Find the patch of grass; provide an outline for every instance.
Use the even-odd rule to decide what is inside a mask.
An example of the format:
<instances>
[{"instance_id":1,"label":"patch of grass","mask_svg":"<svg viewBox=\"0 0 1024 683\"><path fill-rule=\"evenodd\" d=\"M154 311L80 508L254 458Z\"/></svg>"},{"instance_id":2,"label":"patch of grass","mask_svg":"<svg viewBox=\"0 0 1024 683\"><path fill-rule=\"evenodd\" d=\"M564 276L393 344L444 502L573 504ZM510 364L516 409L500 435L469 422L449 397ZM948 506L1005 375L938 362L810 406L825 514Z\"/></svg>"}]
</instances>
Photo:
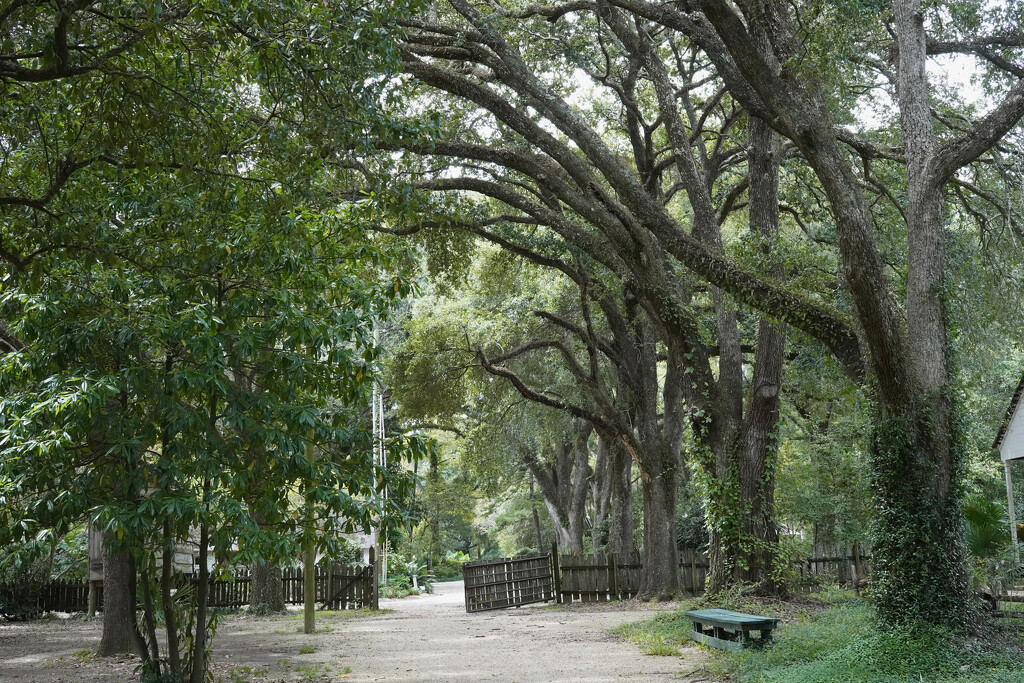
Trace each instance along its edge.
<instances>
[{"instance_id":1,"label":"patch of grass","mask_svg":"<svg viewBox=\"0 0 1024 683\"><path fill-rule=\"evenodd\" d=\"M644 654L662 656L675 656L680 654L679 646L688 640L691 629L691 621L681 612L662 613L647 621L628 623L612 629L612 632L625 638L636 644Z\"/></svg>"},{"instance_id":2,"label":"patch of grass","mask_svg":"<svg viewBox=\"0 0 1024 683\"><path fill-rule=\"evenodd\" d=\"M98 656L94 651L87 649L82 649L73 653L74 659L83 664L96 661L98 660Z\"/></svg>"},{"instance_id":3,"label":"patch of grass","mask_svg":"<svg viewBox=\"0 0 1024 683\"><path fill-rule=\"evenodd\" d=\"M280 658L276 660L275 665L280 668L289 669L291 665L290 661L286 658Z\"/></svg>"},{"instance_id":4,"label":"patch of grass","mask_svg":"<svg viewBox=\"0 0 1024 683\"><path fill-rule=\"evenodd\" d=\"M787 666L794 663L815 661L852 645L858 640L871 632L874 622L874 610L866 600L828 609L814 615L806 614L799 615L795 621L782 625L774 631L774 646L763 649L747 649L725 656L724 668L742 677L750 673L771 668ZM761 680L755 677L751 680Z\"/></svg>"},{"instance_id":5,"label":"patch of grass","mask_svg":"<svg viewBox=\"0 0 1024 683\"><path fill-rule=\"evenodd\" d=\"M268 674L268 669L264 667L237 666L230 669L227 673L229 683L251 683L255 677L261 677ZM220 681L226 680L221 678Z\"/></svg>"},{"instance_id":6,"label":"patch of grass","mask_svg":"<svg viewBox=\"0 0 1024 683\"><path fill-rule=\"evenodd\" d=\"M301 676L302 680L315 681L319 676L328 674L328 670L327 666L321 663L316 663L297 667L296 670Z\"/></svg>"},{"instance_id":7,"label":"patch of grass","mask_svg":"<svg viewBox=\"0 0 1024 683\"><path fill-rule=\"evenodd\" d=\"M290 629L275 629L272 633L283 635L290 635L296 633L303 633L304 629L304 626L298 626ZM332 633L334 628L331 624L319 624L315 626L313 633Z\"/></svg>"},{"instance_id":8,"label":"patch of grass","mask_svg":"<svg viewBox=\"0 0 1024 683\"><path fill-rule=\"evenodd\" d=\"M932 628L884 633L876 629L874 609L865 599L846 599L838 605L780 627L775 633L775 646L764 649L749 649L720 655L714 667L745 683L829 683L833 681L856 681L864 683L892 683L916 681L933 681L937 683L1024 683L1024 652L987 642L954 637L943 629Z\"/></svg>"},{"instance_id":9,"label":"patch of grass","mask_svg":"<svg viewBox=\"0 0 1024 683\"><path fill-rule=\"evenodd\" d=\"M324 610L318 610L314 613L317 619L330 618L334 617L340 613L338 611ZM284 620L289 621L302 621L304 618L304 614L300 613L298 614L284 617Z\"/></svg>"},{"instance_id":10,"label":"patch of grass","mask_svg":"<svg viewBox=\"0 0 1024 683\"><path fill-rule=\"evenodd\" d=\"M317 619L342 619L366 617L382 615L390 613L394 611L390 609L383 609L375 610L368 608L362 608L357 610L319 610L315 613ZM288 621L300 621L305 618L302 614L288 616L282 619Z\"/></svg>"},{"instance_id":11,"label":"patch of grass","mask_svg":"<svg viewBox=\"0 0 1024 683\"><path fill-rule=\"evenodd\" d=\"M351 666L344 666L339 668L339 673L343 675L347 675L352 673L352 669Z\"/></svg>"},{"instance_id":12,"label":"patch of grass","mask_svg":"<svg viewBox=\"0 0 1024 683\"><path fill-rule=\"evenodd\" d=\"M774 635L774 646L731 652L712 650L716 658L708 667L743 683L831 683L835 681L855 681L859 683L894 683L927 681L937 683L1024 683L1024 629L1017 620L1024 612L1008 611L1000 621L1002 627L993 627L994 637L987 641L954 637L940 628L887 633L876 629L876 615L870 602L850 591L830 590L785 602L756 598L736 592L690 603L677 612L659 614L650 620L617 626L613 632L637 644L645 654L678 655L679 647L690 644L691 622L683 613L695 607L717 607L784 618Z\"/></svg>"},{"instance_id":13,"label":"patch of grass","mask_svg":"<svg viewBox=\"0 0 1024 683\"><path fill-rule=\"evenodd\" d=\"M302 654L313 654L316 652L316 648L312 645L305 645L300 648L299 653Z\"/></svg>"}]
</instances>

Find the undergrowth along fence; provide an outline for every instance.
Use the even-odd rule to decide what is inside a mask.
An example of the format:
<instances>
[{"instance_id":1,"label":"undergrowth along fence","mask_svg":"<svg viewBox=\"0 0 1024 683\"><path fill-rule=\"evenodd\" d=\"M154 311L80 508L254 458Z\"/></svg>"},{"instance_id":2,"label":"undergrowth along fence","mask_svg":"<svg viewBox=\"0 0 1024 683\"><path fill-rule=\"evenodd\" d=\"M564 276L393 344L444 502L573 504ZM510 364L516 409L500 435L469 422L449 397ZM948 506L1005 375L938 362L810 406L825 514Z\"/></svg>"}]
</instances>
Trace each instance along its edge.
<instances>
[{"instance_id":1,"label":"undergrowth along fence","mask_svg":"<svg viewBox=\"0 0 1024 683\"><path fill-rule=\"evenodd\" d=\"M84 582L55 581L41 585L0 585L0 615L15 616L27 616L43 612L84 612L88 610L89 584ZM332 569L318 566L315 571L316 601L329 609L347 609L378 608L378 596L374 564L366 565L335 565ZM238 568L231 577L210 582L209 607L236 608L248 605L251 599L251 572L246 568ZM302 568L284 568L282 572L282 589L286 604L304 604ZM187 585L196 586L199 579L194 575L178 575L179 591ZM102 585L97 585L96 608L102 610Z\"/></svg>"},{"instance_id":2,"label":"undergrowth along fence","mask_svg":"<svg viewBox=\"0 0 1024 683\"><path fill-rule=\"evenodd\" d=\"M794 558L794 564L798 564L803 585L812 588L823 583L834 583L842 585L850 585L857 584L865 580L870 572L872 556L870 545L858 543L852 544L832 544L818 543L813 546L809 558Z\"/></svg>"}]
</instances>

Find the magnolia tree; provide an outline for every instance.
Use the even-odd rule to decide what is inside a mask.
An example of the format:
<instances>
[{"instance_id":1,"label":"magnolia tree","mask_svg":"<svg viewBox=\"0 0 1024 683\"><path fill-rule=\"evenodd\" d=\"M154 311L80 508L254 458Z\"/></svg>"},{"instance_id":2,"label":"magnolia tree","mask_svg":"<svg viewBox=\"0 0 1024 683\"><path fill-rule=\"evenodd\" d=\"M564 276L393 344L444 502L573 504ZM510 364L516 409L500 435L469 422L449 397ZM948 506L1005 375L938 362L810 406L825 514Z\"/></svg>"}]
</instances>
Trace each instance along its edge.
<instances>
[{"instance_id":1,"label":"magnolia tree","mask_svg":"<svg viewBox=\"0 0 1024 683\"><path fill-rule=\"evenodd\" d=\"M354 135L389 127L379 112L379 79L398 63L386 30L404 10L222 2L176 6L86 2L64 7L17 2L0 11L3 166L0 170L0 387L0 545L21 549L3 560L15 563L70 526L90 518L104 529L106 550L103 654L134 649L149 673L198 681L205 679L213 622L206 609L209 567L232 562L276 562L293 554L297 542L327 546L340 525L393 524L402 515L381 496L384 485L401 495L406 480L375 467L365 409L376 368L372 329L409 290L406 280L394 275L406 254L365 236L363 207L335 199L325 188L351 185L349 165L335 155L326 163L317 128ZM176 592L170 561L157 564L181 540L198 544L200 578L194 593ZM155 632L155 611L163 610L169 642L161 655ZM396 457L418 453L421 442L399 439L390 443ZM144 608L144 623L136 624L137 597ZM360 33L364 51L347 49Z\"/></svg>"}]
</instances>

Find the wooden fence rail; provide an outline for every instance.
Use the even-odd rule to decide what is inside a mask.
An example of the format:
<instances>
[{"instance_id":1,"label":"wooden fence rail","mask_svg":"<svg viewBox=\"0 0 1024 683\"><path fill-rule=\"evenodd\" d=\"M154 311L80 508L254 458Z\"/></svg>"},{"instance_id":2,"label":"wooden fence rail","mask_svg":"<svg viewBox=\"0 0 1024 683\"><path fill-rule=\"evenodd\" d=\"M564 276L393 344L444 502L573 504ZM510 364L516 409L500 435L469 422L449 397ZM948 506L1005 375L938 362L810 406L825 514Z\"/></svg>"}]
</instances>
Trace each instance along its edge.
<instances>
[{"instance_id":1,"label":"wooden fence rail","mask_svg":"<svg viewBox=\"0 0 1024 683\"><path fill-rule=\"evenodd\" d=\"M639 579L643 565L638 555L617 557L613 554L598 553L593 555L557 555L557 566L561 573L557 579L559 602L603 602L634 597L639 589ZM800 575L800 589L811 590L825 582L846 585L857 584L868 576L871 560L870 547L861 545L815 544L809 557L792 557L791 568ZM703 595L710 566L709 557L698 549L680 549L680 582L683 589L694 595Z\"/></svg>"},{"instance_id":2,"label":"wooden fence rail","mask_svg":"<svg viewBox=\"0 0 1024 683\"><path fill-rule=\"evenodd\" d=\"M36 612L85 612L88 608L89 587L87 583L59 581L41 585L0 585L0 615L29 614ZM374 565L336 565L331 569L318 566L316 570L316 601L331 609L348 609L377 608L377 595ZM234 608L249 605L251 598L251 574L246 567L235 571L231 578L210 581L209 607ZM282 572L282 589L286 604L304 604L302 568L285 568ZM193 575L179 575L179 589L187 584L198 585L198 578ZM102 609L102 587L98 587L96 609Z\"/></svg>"}]
</instances>

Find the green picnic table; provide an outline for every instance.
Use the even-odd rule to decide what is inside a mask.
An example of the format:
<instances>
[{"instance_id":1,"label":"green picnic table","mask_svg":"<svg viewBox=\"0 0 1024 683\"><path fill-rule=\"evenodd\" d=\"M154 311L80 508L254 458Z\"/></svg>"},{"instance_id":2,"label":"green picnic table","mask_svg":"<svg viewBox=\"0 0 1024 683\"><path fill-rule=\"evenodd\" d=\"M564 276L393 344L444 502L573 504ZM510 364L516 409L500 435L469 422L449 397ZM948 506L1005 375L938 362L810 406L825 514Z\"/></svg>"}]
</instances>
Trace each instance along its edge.
<instances>
[{"instance_id":1,"label":"green picnic table","mask_svg":"<svg viewBox=\"0 0 1024 683\"><path fill-rule=\"evenodd\" d=\"M739 650L748 646L758 646L770 644L772 640L772 630L777 626L779 619L720 609L708 609L704 610L692 610L685 613L693 622L692 636L694 640L719 649ZM760 637L755 639L750 636L752 631L760 631Z\"/></svg>"}]
</instances>

